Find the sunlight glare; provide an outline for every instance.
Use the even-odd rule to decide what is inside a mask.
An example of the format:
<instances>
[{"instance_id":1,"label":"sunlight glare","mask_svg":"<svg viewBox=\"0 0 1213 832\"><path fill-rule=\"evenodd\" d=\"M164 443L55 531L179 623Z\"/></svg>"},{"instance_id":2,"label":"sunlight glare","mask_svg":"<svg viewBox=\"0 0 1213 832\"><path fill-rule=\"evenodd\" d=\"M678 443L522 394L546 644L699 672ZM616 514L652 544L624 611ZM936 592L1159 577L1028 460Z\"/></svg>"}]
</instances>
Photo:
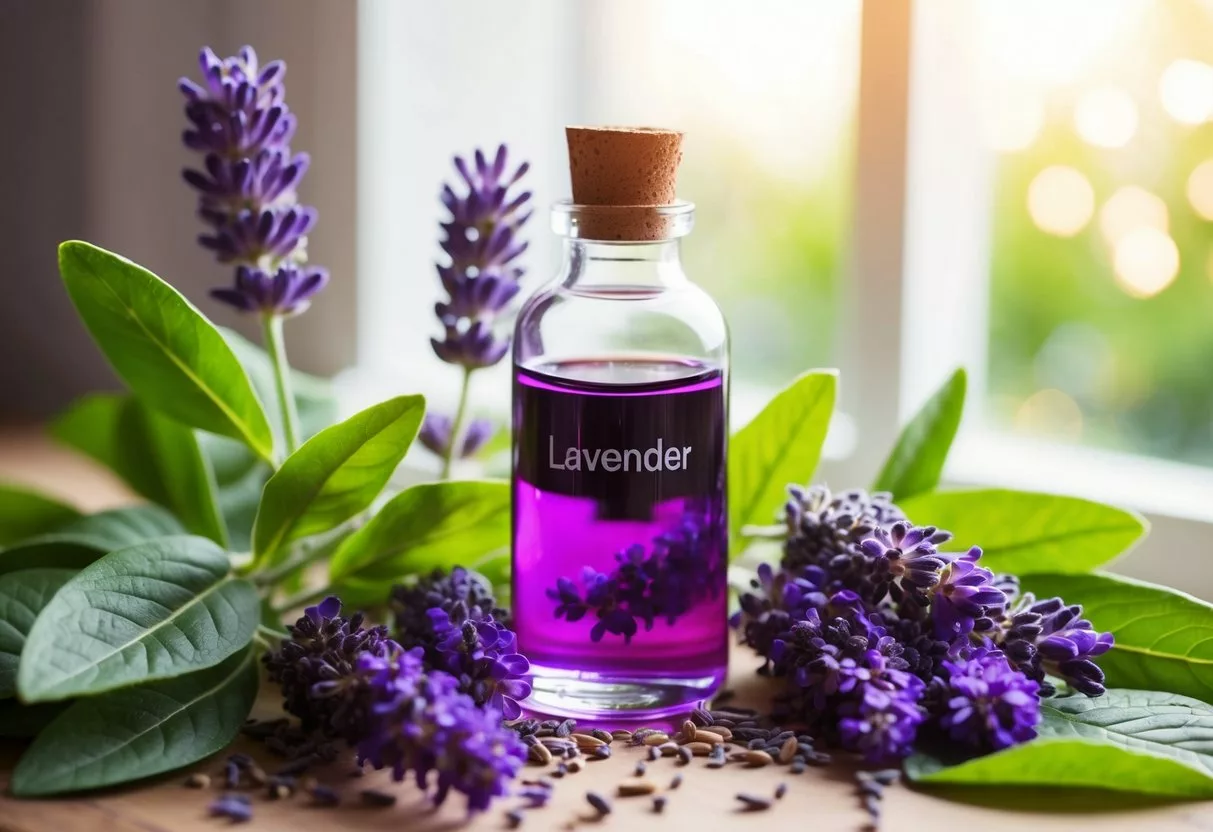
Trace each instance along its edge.
<instances>
[{"instance_id":1,"label":"sunlight glare","mask_svg":"<svg viewBox=\"0 0 1213 832\"><path fill-rule=\"evenodd\" d=\"M1113 263L1117 283L1128 295L1143 299L1153 297L1166 288L1175 280L1181 264L1177 245L1169 235L1155 228L1143 227L1134 230L1119 239L1115 245Z\"/></svg>"},{"instance_id":2,"label":"sunlight glare","mask_svg":"<svg viewBox=\"0 0 1213 832\"><path fill-rule=\"evenodd\" d=\"M1100 229L1107 242L1113 245L1127 234L1138 228L1147 227L1166 232L1169 228L1169 213L1166 203L1158 196L1140 187L1131 185L1119 188L1101 207L1099 218Z\"/></svg>"},{"instance_id":3,"label":"sunlight glare","mask_svg":"<svg viewBox=\"0 0 1213 832\"><path fill-rule=\"evenodd\" d=\"M1067 237L1075 235L1085 227L1092 217L1095 203L1094 191L1088 179L1080 172L1072 167L1056 165L1044 169L1034 178L1029 186L1027 197L1028 211L1034 223L1044 232L1058 236Z\"/></svg>"}]
</instances>

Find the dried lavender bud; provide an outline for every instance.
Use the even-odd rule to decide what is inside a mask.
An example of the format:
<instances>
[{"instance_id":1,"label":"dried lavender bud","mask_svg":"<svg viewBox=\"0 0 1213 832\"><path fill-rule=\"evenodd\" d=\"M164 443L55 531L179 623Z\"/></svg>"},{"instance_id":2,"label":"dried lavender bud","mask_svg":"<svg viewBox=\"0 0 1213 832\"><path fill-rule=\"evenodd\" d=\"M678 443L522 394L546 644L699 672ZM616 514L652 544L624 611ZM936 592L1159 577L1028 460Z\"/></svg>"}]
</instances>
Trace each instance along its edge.
<instances>
[{"instance_id":1,"label":"dried lavender bud","mask_svg":"<svg viewBox=\"0 0 1213 832\"><path fill-rule=\"evenodd\" d=\"M552 788L548 787L534 786L528 786L516 791L515 795L527 802L527 808L541 808L546 806L552 795Z\"/></svg>"},{"instance_id":2,"label":"dried lavender bud","mask_svg":"<svg viewBox=\"0 0 1213 832\"><path fill-rule=\"evenodd\" d=\"M675 790L679 788L683 781L683 775L680 773L675 774L670 783L668 788L671 790Z\"/></svg>"},{"instance_id":3,"label":"dried lavender bud","mask_svg":"<svg viewBox=\"0 0 1213 832\"><path fill-rule=\"evenodd\" d=\"M507 827L510 829L517 829L522 823L524 819L524 815L522 811L514 809L507 812L505 816L507 821Z\"/></svg>"},{"instance_id":4,"label":"dried lavender bud","mask_svg":"<svg viewBox=\"0 0 1213 832\"><path fill-rule=\"evenodd\" d=\"M770 808L772 804L771 799L748 793L739 793L734 797L743 804L743 811L762 811Z\"/></svg>"},{"instance_id":5,"label":"dried lavender bud","mask_svg":"<svg viewBox=\"0 0 1213 832\"><path fill-rule=\"evenodd\" d=\"M777 785L774 793L774 797L778 800L783 798L787 791L787 784L782 782Z\"/></svg>"},{"instance_id":6,"label":"dried lavender bud","mask_svg":"<svg viewBox=\"0 0 1213 832\"><path fill-rule=\"evenodd\" d=\"M635 767L634 772L634 776L641 777L645 775L647 769L646 765L644 761L638 761Z\"/></svg>"},{"instance_id":7,"label":"dried lavender bud","mask_svg":"<svg viewBox=\"0 0 1213 832\"><path fill-rule=\"evenodd\" d=\"M873 821L878 822L880 818L882 810L881 797L869 794L863 796L862 801L864 807L866 811L873 820Z\"/></svg>"},{"instance_id":8,"label":"dried lavender bud","mask_svg":"<svg viewBox=\"0 0 1213 832\"><path fill-rule=\"evenodd\" d=\"M697 708L691 712L690 720L698 727L707 727L712 725L714 721L709 711L701 708Z\"/></svg>"},{"instance_id":9,"label":"dried lavender bud","mask_svg":"<svg viewBox=\"0 0 1213 832\"><path fill-rule=\"evenodd\" d=\"M832 755L825 752L814 751L813 753L806 755L806 762L810 765L818 767L829 766L833 761Z\"/></svg>"},{"instance_id":10,"label":"dried lavender bud","mask_svg":"<svg viewBox=\"0 0 1213 832\"><path fill-rule=\"evenodd\" d=\"M373 789L367 789L360 792L360 796L363 803L369 806L377 808L384 808L394 806L397 801L397 797L393 794Z\"/></svg>"},{"instance_id":11,"label":"dried lavender bud","mask_svg":"<svg viewBox=\"0 0 1213 832\"><path fill-rule=\"evenodd\" d=\"M657 789L656 785L653 781L641 778L631 778L620 782L617 787L617 793L619 797L641 796L651 794Z\"/></svg>"},{"instance_id":12,"label":"dried lavender bud","mask_svg":"<svg viewBox=\"0 0 1213 832\"><path fill-rule=\"evenodd\" d=\"M796 758L791 765L790 770L792 774L802 774L806 768L806 764L804 758Z\"/></svg>"},{"instance_id":13,"label":"dried lavender bud","mask_svg":"<svg viewBox=\"0 0 1213 832\"><path fill-rule=\"evenodd\" d=\"M648 759L650 761L655 761L661 757L662 755L661 751L656 747L650 746L647 753Z\"/></svg>"},{"instance_id":14,"label":"dried lavender bud","mask_svg":"<svg viewBox=\"0 0 1213 832\"><path fill-rule=\"evenodd\" d=\"M209 788L211 784L211 777L203 773L196 773L191 775L185 780L183 785L189 788L202 789Z\"/></svg>"},{"instance_id":15,"label":"dried lavender bud","mask_svg":"<svg viewBox=\"0 0 1213 832\"><path fill-rule=\"evenodd\" d=\"M561 779L567 774L568 770L566 764L562 762L557 767L551 774L550 776L557 779Z\"/></svg>"},{"instance_id":16,"label":"dried lavender bud","mask_svg":"<svg viewBox=\"0 0 1213 832\"><path fill-rule=\"evenodd\" d=\"M693 752L690 748L683 746L678 749L677 754L681 765L688 765L692 760L693 756Z\"/></svg>"},{"instance_id":17,"label":"dried lavender bud","mask_svg":"<svg viewBox=\"0 0 1213 832\"><path fill-rule=\"evenodd\" d=\"M612 755L611 747L604 744L593 749L590 753L590 759L595 760L602 760L610 758Z\"/></svg>"},{"instance_id":18,"label":"dried lavender bud","mask_svg":"<svg viewBox=\"0 0 1213 832\"><path fill-rule=\"evenodd\" d=\"M248 796L237 794L224 794L223 796L211 803L208 810L210 815L216 817L224 817L234 822L246 822L252 819L252 809Z\"/></svg>"},{"instance_id":19,"label":"dried lavender bud","mask_svg":"<svg viewBox=\"0 0 1213 832\"><path fill-rule=\"evenodd\" d=\"M555 729L555 735L559 737L567 737L572 733L576 726L576 721L572 719L564 719Z\"/></svg>"},{"instance_id":20,"label":"dried lavender bud","mask_svg":"<svg viewBox=\"0 0 1213 832\"><path fill-rule=\"evenodd\" d=\"M313 801L314 805L325 807L334 807L340 804L340 797L337 792L327 786L319 785L314 785L308 790Z\"/></svg>"},{"instance_id":21,"label":"dried lavender bud","mask_svg":"<svg viewBox=\"0 0 1213 832\"><path fill-rule=\"evenodd\" d=\"M567 769L569 773L576 773L582 771L583 764L580 757L574 757L567 762Z\"/></svg>"},{"instance_id":22,"label":"dried lavender bud","mask_svg":"<svg viewBox=\"0 0 1213 832\"><path fill-rule=\"evenodd\" d=\"M653 798L653 811L658 814L662 813L667 803L667 797L660 795Z\"/></svg>"},{"instance_id":23,"label":"dried lavender bud","mask_svg":"<svg viewBox=\"0 0 1213 832\"><path fill-rule=\"evenodd\" d=\"M587 791L585 796L587 801L595 810L601 816L606 815L611 813L612 807L609 801L601 795L593 791Z\"/></svg>"},{"instance_id":24,"label":"dried lavender bud","mask_svg":"<svg viewBox=\"0 0 1213 832\"><path fill-rule=\"evenodd\" d=\"M241 770L237 763L230 760L225 764L224 771L224 784L227 789L234 789L239 787L241 780Z\"/></svg>"}]
</instances>

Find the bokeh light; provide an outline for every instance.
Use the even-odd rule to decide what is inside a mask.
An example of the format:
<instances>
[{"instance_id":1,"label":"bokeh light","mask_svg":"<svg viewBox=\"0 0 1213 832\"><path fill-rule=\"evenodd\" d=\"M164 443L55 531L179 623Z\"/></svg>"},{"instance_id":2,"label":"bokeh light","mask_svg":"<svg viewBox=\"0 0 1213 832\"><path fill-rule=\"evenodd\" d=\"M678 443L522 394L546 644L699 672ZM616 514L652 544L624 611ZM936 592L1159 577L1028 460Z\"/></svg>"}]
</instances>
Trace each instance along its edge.
<instances>
[{"instance_id":1,"label":"bokeh light","mask_svg":"<svg viewBox=\"0 0 1213 832\"><path fill-rule=\"evenodd\" d=\"M1109 86L1091 90L1083 94L1076 104L1074 116L1075 127L1078 133L1086 142L1097 147L1110 148L1124 147L1133 137L1138 127L1138 108L1132 97L1122 89Z\"/></svg>"},{"instance_id":2,"label":"bokeh light","mask_svg":"<svg viewBox=\"0 0 1213 832\"><path fill-rule=\"evenodd\" d=\"M1079 441L1083 432L1083 416L1081 408L1075 400L1064 392L1054 388L1038 390L1030 396L1018 407L1013 418L1013 425L1016 431L1033 435L1039 435L1071 441Z\"/></svg>"},{"instance_id":3,"label":"bokeh light","mask_svg":"<svg viewBox=\"0 0 1213 832\"><path fill-rule=\"evenodd\" d=\"M1139 298L1148 298L1158 294L1173 282L1179 272L1180 260L1178 248L1174 240L1166 233L1155 228L1142 227L1129 232L1118 240L1114 248L1113 266L1117 282L1126 293Z\"/></svg>"},{"instance_id":4,"label":"bokeh light","mask_svg":"<svg viewBox=\"0 0 1213 832\"><path fill-rule=\"evenodd\" d=\"M1027 196L1028 211L1033 221L1041 230L1053 235L1067 237L1072 236L1082 230L1090 220L1094 211L1095 199L1094 191L1088 179L1080 172L1072 167L1057 165L1045 168L1030 183Z\"/></svg>"},{"instance_id":5,"label":"bokeh light","mask_svg":"<svg viewBox=\"0 0 1213 832\"><path fill-rule=\"evenodd\" d=\"M1213 158L1197 165L1188 178L1186 190L1188 199L1194 210L1204 219L1213 220Z\"/></svg>"},{"instance_id":6,"label":"bokeh light","mask_svg":"<svg viewBox=\"0 0 1213 832\"><path fill-rule=\"evenodd\" d=\"M1213 66L1199 61L1184 58L1173 61L1164 71L1160 80L1160 96L1164 108L1170 116L1181 123L1193 125L1202 123L1213 116Z\"/></svg>"},{"instance_id":7,"label":"bokeh light","mask_svg":"<svg viewBox=\"0 0 1213 832\"><path fill-rule=\"evenodd\" d=\"M1169 228L1169 212L1165 201L1158 196L1138 186L1125 186L1118 189L1103 205L1100 210L1099 220L1100 230L1109 244L1114 244L1124 236L1137 228L1150 227L1166 233Z\"/></svg>"},{"instance_id":8,"label":"bokeh light","mask_svg":"<svg viewBox=\"0 0 1213 832\"><path fill-rule=\"evenodd\" d=\"M1040 94L1021 88L1009 87L996 94L983 97L981 103L981 129L987 145L994 151L1008 153L1024 150L1032 145L1040 134L1045 121L1045 104Z\"/></svg>"}]
</instances>

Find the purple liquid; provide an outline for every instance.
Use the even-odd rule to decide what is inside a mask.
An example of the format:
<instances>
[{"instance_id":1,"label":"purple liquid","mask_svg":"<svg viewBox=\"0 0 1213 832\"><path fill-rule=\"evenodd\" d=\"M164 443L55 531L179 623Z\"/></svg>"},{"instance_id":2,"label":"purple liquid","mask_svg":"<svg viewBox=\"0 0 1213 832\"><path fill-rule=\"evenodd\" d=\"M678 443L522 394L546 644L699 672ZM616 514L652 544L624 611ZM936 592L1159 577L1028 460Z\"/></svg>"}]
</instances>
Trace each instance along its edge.
<instances>
[{"instance_id":1,"label":"purple liquid","mask_svg":"<svg viewBox=\"0 0 1213 832\"><path fill-rule=\"evenodd\" d=\"M531 704L539 710L584 715L641 716L675 712L708 695L723 681L727 660L727 516L725 508L725 386L720 370L683 360L574 361L516 369L514 391L515 446L513 522L513 607L520 650L532 661L536 692Z\"/></svg>"}]
</instances>

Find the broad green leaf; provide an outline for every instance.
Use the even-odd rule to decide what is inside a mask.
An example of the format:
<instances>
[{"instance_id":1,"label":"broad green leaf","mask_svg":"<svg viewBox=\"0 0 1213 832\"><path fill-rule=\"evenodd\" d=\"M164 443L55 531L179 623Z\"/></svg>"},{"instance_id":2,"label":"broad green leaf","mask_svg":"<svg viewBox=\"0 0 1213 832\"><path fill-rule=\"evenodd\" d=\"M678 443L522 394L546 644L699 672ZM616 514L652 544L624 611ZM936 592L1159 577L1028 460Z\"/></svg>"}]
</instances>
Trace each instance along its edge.
<instances>
[{"instance_id":1,"label":"broad green leaf","mask_svg":"<svg viewBox=\"0 0 1213 832\"><path fill-rule=\"evenodd\" d=\"M15 485L0 483L0 547L17 543L28 537L47 532L79 517L80 513L76 509L34 491Z\"/></svg>"},{"instance_id":2,"label":"broad green leaf","mask_svg":"<svg viewBox=\"0 0 1213 832\"><path fill-rule=\"evenodd\" d=\"M179 677L115 691L74 703L40 733L13 771L11 786L14 795L22 797L51 795L115 785L184 767L223 749L234 739L253 706L259 683L255 650L243 650L219 665Z\"/></svg>"},{"instance_id":3,"label":"broad green leaf","mask_svg":"<svg viewBox=\"0 0 1213 832\"><path fill-rule=\"evenodd\" d=\"M334 590L351 608L384 602L388 585L403 576L436 568L476 562L489 553L509 545L510 493L508 483L492 481L444 481L413 486L395 496L364 526L345 540L330 560L330 577Z\"/></svg>"},{"instance_id":4,"label":"broad green leaf","mask_svg":"<svg viewBox=\"0 0 1213 832\"><path fill-rule=\"evenodd\" d=\"M1176 798L1204 799L1213 797L1213 779L1179 761L1114 745L1080 739L1041 739L954 765L947 765L926 753L916 753L904 761L904 769L910 780L922 785L989 787L993 786L1100 789Z\"/></svg>"},{"instance_id":5,"label":"broad green leaf","mask_svg":"<svg viewBox=\"0 0 1213 832\"><path fill-rule=\"evenodd\" d=\"M1024 588L1042 597L1061 596L1067 603L1084 605L1084 614L1098 629L1113 632L1116 646L1097 660L1112 687L1163 691L1208 700L1213 699L1213 605L1177 590L1111 574L1071 575L1040 574L1024 577Z\"/></svg>"},{"instance_id":6,"label":"broad green leaf","mask_svg":"<svg viewBox=\"0 0 1213 832\"><path fill-rule=\"evenodd\" d=\"M199 537L175 536L146 542L109 554L73 577L41 612L28 635L18 674L18 692L25 702L53 701L84 694L93 694L150 680L173 677L214 665L250 644L260 616L260 598L251 582L231 577L228 556L212 542Z\"/></svg>"},{"instance_id":7,"label":"broad green leaf","mask_svg":"<svg viewBox=\"0 0 1213 832\"><path fill-rule=\"evenodd\" d=\"M931 397L903 429L872 490L891 492L898 501L934 489L939 483L947 456L960 424L966 395L966 372L959 367Z\"/></svg>"},{"instance_id":8,"label":"broad green leaf","mask_svg":"<svg viewBox=\"0 0 1213 832\"><path fill-rule=\"evenodd\" d=\"M115 370L143 401L185 424L242 441L262 459L273 459L273 435L268 421L247 376L229 345L215 327L182 295L154 274L126 259L81 241L64 242L59 249L60 271L71 298L85 324Z\"/></svg>"},{"instance_id":9,"label":"broad green leaf","mask_svg":"<svg viewBox=\"0 0 1213 832\"><path fill-rule=\"evenodd\" d=\"M109 467L142 496L172 511L190 532L208 537L221 545L227 545L227 533L217 504L217 485L213 469L200 444L198 432L153 410L132 397L112 394L94 394L78 401L56 421L51 430L57 438Z\"/></svg>"},{"instance_id":10,"label":"broad green leaf","mask_svg":"<svg viewBox=\"0 0 1213 832\"><path fill-rule=\"evenodd\" d=\"M943 548L959 552L977 544L984 550L982 564L997 572L1024 574L1039 572L1078 574L1089 572L1128 550L1146 533L1148 523L1135 513L1079 498L1000 489L977 489L926 493L900 502L900 506L915 523L932 525L951 531L956 537Z\"/></svg>"},{"instance_id":11,"label":"broad green leaf","mask_svg":"<svg viewBox=\"0 0 1213 832\"><path fill-rule=\"evenodd\" d=\"M253 551L259 563L272 565L281 561L287 544L299 539L330 530L368 507L385 486L416 435L425 409L424 397L414 395L395 398L367 409L311 438L286 460L265 485L253 532Z\"/></svg>"},{"instance_id":12,"label":"broad green leaf","mask_svg":"<svg viewBox=\"0 0 1213 832\"><path fill-rule=\"evenodd\" d=\"M71 704L66 702L45 703L32 705L25 705L14 699L0 701L0 738L31 738L38 734Z\"/></svg>"},{"instance_id":13,"label":"broad green leaf","mask_svg":"<svg viewBox=\"0 0 1213 832\"><path fill-rule=\"evenodd\" d=\"M802 375L775 396L757 416L730 439L728 464L730 531L730 552L732 556L740 555L742 548L740 532L745 525L767 525L773 522L787 498L787 485L808 482L816 470L833 411L837 384L837 373L833 371L812 371Z\"/></svg>"},{"instance_id":14,"label":"broad green leaf","mask_svg":"<svg viewBox=\"0 0 1213 832\"><path fill-rule=\"evenodd\" d=\"M133 506L84 516L51 533L28 539L16 546L0 551L0 575L17 570L42 567L79 569L89 565L105 554L147 540L186 532L180 522L162 508L155 506Z\"/></svg>"},{"instance_id":15,"label":"broad green leaf","mask_svg":"<svg viewBox=\"0 0 1213 832\"><path fill-rule=\"evenodd\" d=\"M37 616L62 586L76 573L72 570L56 569L32 569L0 575L0 699L15 696L17 691L16 680L19 661L27 635Z\"/></svg>"}]
</instances>

